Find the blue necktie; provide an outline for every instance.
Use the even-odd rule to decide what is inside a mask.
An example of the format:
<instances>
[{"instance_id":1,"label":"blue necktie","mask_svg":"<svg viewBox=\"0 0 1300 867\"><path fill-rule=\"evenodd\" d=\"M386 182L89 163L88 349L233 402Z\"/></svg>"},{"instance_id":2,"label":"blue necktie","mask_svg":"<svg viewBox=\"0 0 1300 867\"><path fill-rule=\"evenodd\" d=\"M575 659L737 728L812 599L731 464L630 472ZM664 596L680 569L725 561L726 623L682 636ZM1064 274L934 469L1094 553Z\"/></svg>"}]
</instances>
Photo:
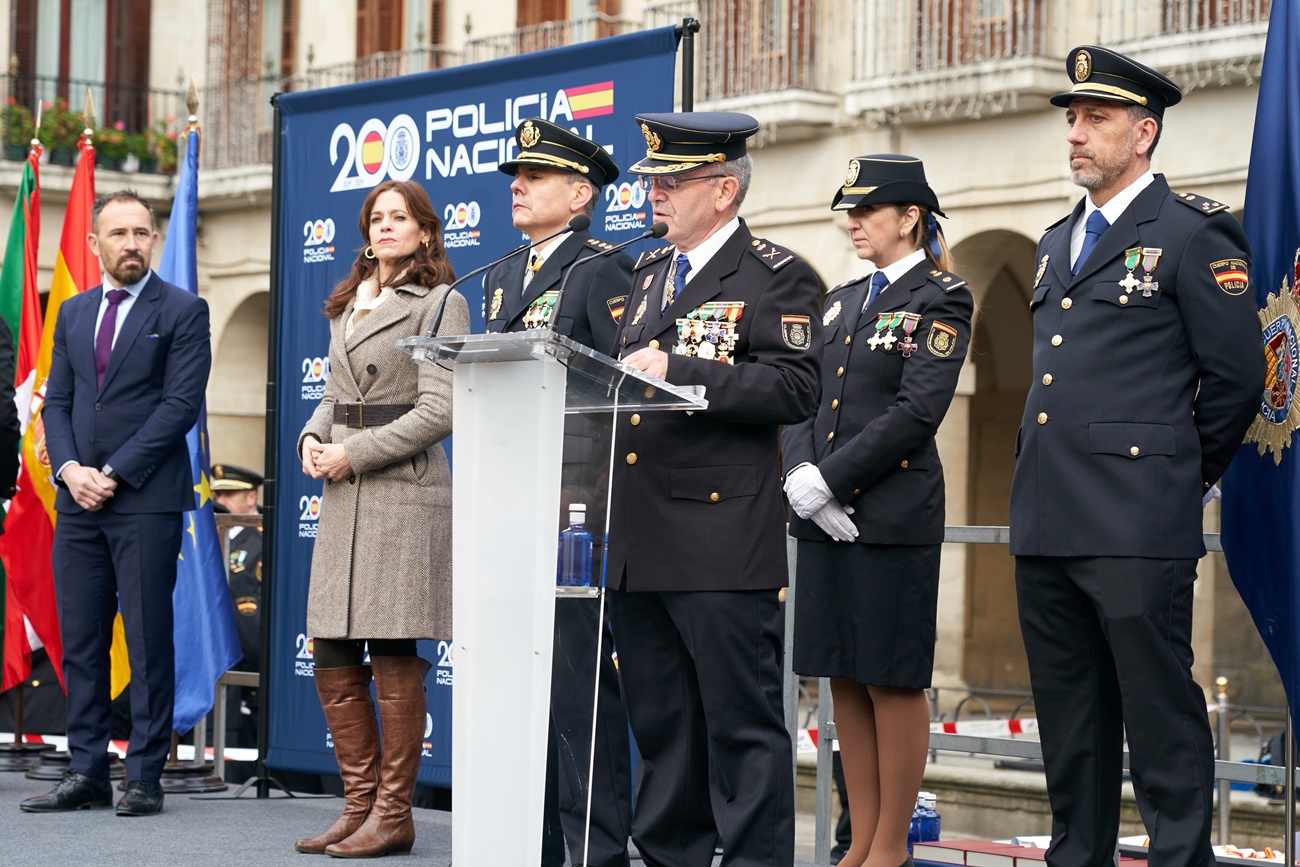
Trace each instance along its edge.
<instances>
[{"instance_id":1,"label":"blue necktie","mask_svg":"<svg viewBox=\"0 0 1300 867\"><path fill-rule=\"evenodd\" d=\"M1110 225L1100 210L1095 210L1089 217L1086 223L1084 239L1073 269L1072 275L1077 276L1103 234Z\"/></svg>"},{"instance_id":2,"label":"blue necktie","mask_svg":"<svg viewBox=\"0 0 1300 867\"><path fill-rule=\"evenodd\" d=\"M673 302L677 295L681 293L686 284L686 276L691 270L691 265L687 254L681 253L676 258L676 268L673 279L672 290L665 297L662 310L666 310Z\"/></svg>"},{"instance_id":3,"label":"blue necktie","mask_svg":"<svg viewBox=\"0 0 1300 867\"><path fill-rule=\"evenodd\" d=\"M871 304L887 286L889 282L882 270L878 270L872 275L871 282L867 298L863 306L864 311Z\"/></svg>"}]
</instances>

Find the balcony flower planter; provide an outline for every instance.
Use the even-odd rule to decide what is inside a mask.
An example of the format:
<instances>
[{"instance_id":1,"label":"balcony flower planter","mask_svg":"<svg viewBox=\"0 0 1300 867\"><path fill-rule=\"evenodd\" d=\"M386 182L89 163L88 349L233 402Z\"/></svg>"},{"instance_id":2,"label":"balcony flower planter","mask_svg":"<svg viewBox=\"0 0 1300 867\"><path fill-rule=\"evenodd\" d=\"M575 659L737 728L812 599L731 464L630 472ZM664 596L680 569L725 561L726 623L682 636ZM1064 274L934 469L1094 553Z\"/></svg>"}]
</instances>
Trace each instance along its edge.
<instances>
[{"instance_id":1,"label":"balcony flower planter","mask_svg":"<svg viewBox=\"0 0 1300 867\"><path fill-rule=\"evenodd\" d=\"M26 160L28 149L27 145L5 145L4 150L4 157L6 160L20 162Z\"/></svg>"},{"instance_id":2,"label":"balcony flower planter","mask_svg":"<svg viewBox=\"0 0 1300 867\"><path fill-rule=\"evenodd\" d=\"M66 148L56 147L49 150L49 160L51 164L71 167L75 163L76 151Z\"/></svg>"}]
</instances>

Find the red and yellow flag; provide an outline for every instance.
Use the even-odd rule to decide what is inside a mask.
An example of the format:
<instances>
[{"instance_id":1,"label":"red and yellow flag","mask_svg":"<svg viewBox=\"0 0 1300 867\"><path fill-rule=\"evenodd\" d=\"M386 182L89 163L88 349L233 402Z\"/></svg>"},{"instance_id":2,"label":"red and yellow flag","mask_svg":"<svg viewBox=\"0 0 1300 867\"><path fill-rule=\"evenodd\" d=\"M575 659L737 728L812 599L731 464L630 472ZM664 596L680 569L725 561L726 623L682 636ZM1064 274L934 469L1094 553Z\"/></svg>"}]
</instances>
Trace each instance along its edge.
<instances>
[{"instance_id":1,"label":"red and yellow flag","mask_svg":"<svg viewBox=\"0 0 1300 867\"><path fill-rule=\"evenodd\" d=\"M62 651L50 559L53 527L33 484L34 465L25 459L21 463L16 492L9 504L4 535L0 535L0 555L5 565L5 638L0 689L6 690L26 679L31 670L32 649L28 639L27 622L45 647L51 662L62 682ZM32 147L21 179L0 278L0 309L14 337L16 348L16 396L24 447L33 440L30 413L42 327L39 292L37 282L37 256L40 235L39 174L38 170L39 146Z\"/></svg>"}]
</instances>

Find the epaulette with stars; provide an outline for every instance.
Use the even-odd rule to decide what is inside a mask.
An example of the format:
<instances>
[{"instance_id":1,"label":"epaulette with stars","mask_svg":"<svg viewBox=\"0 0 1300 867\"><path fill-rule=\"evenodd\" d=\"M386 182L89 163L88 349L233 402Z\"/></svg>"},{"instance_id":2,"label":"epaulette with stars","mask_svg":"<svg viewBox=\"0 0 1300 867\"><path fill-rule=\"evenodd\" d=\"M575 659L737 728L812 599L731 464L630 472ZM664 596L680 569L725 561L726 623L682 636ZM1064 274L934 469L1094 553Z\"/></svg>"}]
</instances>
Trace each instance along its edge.
<instances>
[{"instance_id":1,"label":"epaulette with stars","mask_svg":"<svg viewBox=\"0 0 1300 867\"><path fill-rule=\"evenodd\" d=\"M1178 201L1197 211L1207 215L1229 210L1229 205L1191 193L1180 193L1174 192L1173 194Z\"/></svg>"},{"instance_id":2,"label":"epaulette with stars","mask_svg":"<svg viewBox=\"0 0 1300 867\"><path fill-rule=\"evenodd\" d=\"M748 250L773 271L778 269L796 258L794 254L784 251L765 239L754 238Z\"/></svg>"},{"instance_id":3,"label":"epaulette with stars","mask_svg":"<svg viewBox=\"0 0 1300 867\"><path fill-rule=\"evenodd\" d=\"M614 245L600 239L592 237L587 239L585 243L588 247L601 251L605 251L613 249Z\"/></svg>"},{"instance_id":4,"label":"epaulette with stars","mask_svg":"<svg viewBox=\"0 0 1300 867\"><path fill-rule=\"evenodd\" d=\"M945 292L950 292L956 289L967 285L967 281L950 272L939 269L930 269L929 274L930 280L941 286Z\"/></svg>"},{"instance_id":5,"label":"epaulette with stars","mask_svg":"<svg viewBox=\"0 0 1300 867\"><path fill-rule=\"evenodd\" d=\"M634 270L639 269L645 266L661 259L665 254L674 249L673 244L664 246L644 251L640 256L634 266Z\"/></svg>"}]
</instances>

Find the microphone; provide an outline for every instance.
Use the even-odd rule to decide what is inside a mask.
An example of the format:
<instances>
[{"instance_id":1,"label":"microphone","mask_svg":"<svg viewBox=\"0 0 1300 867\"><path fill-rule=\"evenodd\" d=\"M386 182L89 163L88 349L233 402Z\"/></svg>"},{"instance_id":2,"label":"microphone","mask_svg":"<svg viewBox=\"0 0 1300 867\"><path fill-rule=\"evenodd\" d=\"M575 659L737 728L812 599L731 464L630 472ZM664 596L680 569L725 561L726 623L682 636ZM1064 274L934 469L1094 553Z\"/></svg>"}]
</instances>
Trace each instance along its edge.
<instances>
[{"instance_id":1,"label":"microphone","mask_svg":"<svg viewBox=\"0 0 1300 867\"><path fill-rule=\"evenodd\" d=\"M443 316L446 302L452 290L471 277L478 275L515 256L553 239L567 232L583 231L589 227L591 220L586 214L577 214L562 229L535 242L526 243L497 259L471 271L454 281L449 287L441 302L433 321L425 337L435 337Z\"/></svg>"},{"instance_id":2,"label":"microphone","mask_svg":"<svg viewBox=\"0 0 1300 867\"><path fill-rule=\"evenodd\" d=\"M668 228L667 224L663 222L656 222L640 235L622 243L614 246L595 255L579 259L570 266L561 283L553 307L553 311L546 327L554 334L561 310L561 305L568 282L576 268L581 265L612 254L640 241L651 238L661 238L667 234Z\"/></svg>"}]
</instances>

